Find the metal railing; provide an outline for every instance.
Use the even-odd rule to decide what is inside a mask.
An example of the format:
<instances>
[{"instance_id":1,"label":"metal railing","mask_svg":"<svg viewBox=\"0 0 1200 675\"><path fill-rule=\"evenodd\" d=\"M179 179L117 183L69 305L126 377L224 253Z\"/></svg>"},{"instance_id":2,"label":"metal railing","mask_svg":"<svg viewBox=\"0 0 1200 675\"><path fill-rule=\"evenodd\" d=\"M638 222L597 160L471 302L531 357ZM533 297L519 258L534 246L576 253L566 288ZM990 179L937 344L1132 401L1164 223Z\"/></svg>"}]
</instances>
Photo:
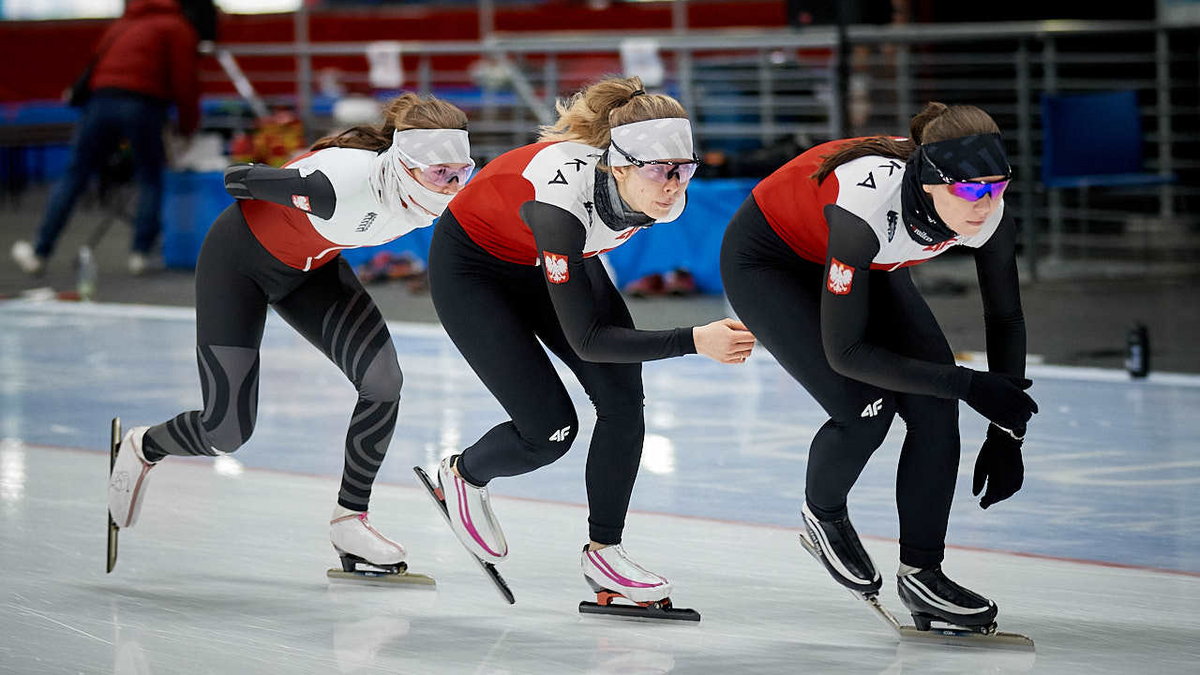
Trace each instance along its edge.
<instances>
[{"instance_id":1,"label":"metal railing","mask_svg":"<svg viewBox=\"0 0 1200 675\"><path fill-rule=\"evenodd\" d=\"M1200 228L1194 215L1200 193L1200 38L1197 31L1141 22L1038 22L848 27L850 66L841 71L836 29L713 31L630 34L497 35L485 41L399 43L410 64L409 88L447 95L472 117L473 146L488 157L530 140L537 125L551 119L554 101L600 75L620 71L620 48L630 37L655 41L666 73L660 89L676 96L691 113L699 146L736 152L791 141L804 145L842 136L906 132L909 119L927 100L976 104L991 113L1003 129L1017 177L1006 198L1022 223L1023 260L1032 277L1160 271L1193 272L1200 269ZM1133 89L1139 93L1149 169L1181 178L1156 187L1089 192L1046 190L1041 183L1041 94ZM248 80L294 80L301 114L311 124L329 123L313 115L313 60L330 55L366 55L367 43L299 43L222 45L232 56L293 56L292 72L246 72ZM343 78L366 80L365 66L362 73L342 73ZM850 72L849 82L839 81L839 72ZM464 70L464 58L476 64Z\"/></svg>"}]
</instances>

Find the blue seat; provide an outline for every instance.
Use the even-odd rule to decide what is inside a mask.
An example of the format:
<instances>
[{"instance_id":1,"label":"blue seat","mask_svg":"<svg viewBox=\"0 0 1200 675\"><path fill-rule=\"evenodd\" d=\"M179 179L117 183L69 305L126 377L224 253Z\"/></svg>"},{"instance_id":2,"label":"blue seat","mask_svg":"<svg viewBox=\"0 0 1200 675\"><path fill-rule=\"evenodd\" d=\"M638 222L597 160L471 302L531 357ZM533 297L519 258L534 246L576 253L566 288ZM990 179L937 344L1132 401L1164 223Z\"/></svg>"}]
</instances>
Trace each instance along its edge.
<instances>
[{"instance_id":1,"label":"blue seat","mask_svg":"<svg viewBox=\"0 0 1200 675\"><path fill-rule=\"evenodd\" d=\"M1047 188L1085 188L1097 186L1133 186L1156 185L1176 181L1176 175L1146 171L1143 160L1143 135L1136 93L1131 90L1071 95L1043 95L1041 100L1043 128L1042 181Z\"/></svg>"}]
</instances>

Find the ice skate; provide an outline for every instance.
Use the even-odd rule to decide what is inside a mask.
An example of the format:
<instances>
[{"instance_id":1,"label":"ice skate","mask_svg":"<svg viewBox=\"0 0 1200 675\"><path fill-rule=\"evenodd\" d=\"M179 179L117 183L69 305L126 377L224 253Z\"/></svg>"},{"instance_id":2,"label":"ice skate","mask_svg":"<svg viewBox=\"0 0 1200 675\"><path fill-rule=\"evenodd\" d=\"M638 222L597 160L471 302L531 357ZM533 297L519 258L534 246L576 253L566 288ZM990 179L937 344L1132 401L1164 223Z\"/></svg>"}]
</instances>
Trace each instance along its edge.
<instances>
[{"instance_id":1,"label":"ice skate","mask_svg":"<svg viewBox=\"0 0 1200 675\"><path fill-rule=\"evenodd\" d=\"M1032 650L1034 646L1032 640L1023 635L997 631L995 603L957 584L946 577L939 565L925 570L902 565L897 578L899 596L912 615L916 626L900 628L902 637L959 644Z\"/></svg>"},{"instance_id":2,"label":"ice skate","mask_svg":"<svg viewBox=\"0 0 1200 675\"><path fill-rule=\"evenodd\" d=\"M817 557L837 582L854 592L865 596L877 594L881 586L881 577L869 555L865 550L848 517L827 521L818 519L811 511L806 501L802 509L806 532L800 536L806 548L815 549Z\"/></svg>"},{"instance_id":3,"label":"ice skate","mask_svg":"<svg viewBox=\"0 0 1200 675\"><path fill-rule=\"evenodd\" d=\"M901 570L897 577L899 597L912 614L916 627L920 630L929 630L932 620L986 634L995 632L997 608L993 602L955 583L946 577L939 566L926 569L920 569L901 565Z\"/></svg>"},{"instance_id":4,"label":"ice skate","mask_svg":"<svg viewBox=\"0 0 1200 675\"><path fill-rule=\"evenodd\" d=\"M107 550L106 573L111 573L116 564L118 549L118 536L119 528L113 518L111 507L108 511L107 526ZM116 460L121 437L121 424L119 418L112 418L110 429L109 481L113 480L112 475Z\"/></svg>"},{"instance_id":5,"label":"ice skate","mask_svg":"<svg viewBox=\"0 0 1200 675\"><path fill-rule=\"evenodd\" d=\"M330 524L330 541L340 558L342 569L329 569L326 576L332 580L343 581L413 584L432 586L436 584L432 578L424 575L408 573L404 548L380 533L370 524L367 513L349 510L339 505L335 509Z\"/></svg>"},{"instance_id":6,"label":"ice skate","mask_svg":"<svg viewBox=\"0 0 1200 675\"><path fill-rule=\"evenodd\" d=\"M479 556L474 548L468 544L468 539L459 534L455 524L457 519L451 516L449 508L453 508L457 511L459 507L459 502L447 503L446 488L447 483L453 493L458 489L454 482L462 483L468 489L479 490L468 485L454 474L450 467L451 457L446 457L439 466L439 481L436 486L424 469L418 466L412 467L415 473L458 539L492 582L503 598L510 604L515 604L515 598L507 583L496 569L493 563ZM492 546L498 546L507 556L507 546L497 524L493 532L499 534L499 544L490 539ZM488 504L485 518L489 524L495 524ZM472 521L478 521L480 511L472 515ZM485 504L487 495L485 490L483 496ZM443 478L447 472L450 475Z\"/></svg>"},{"instance_id":7,"label":"ice skate","mask_svg":"<svg viewBox=\"0 0 1200 675\"><path fill-rule=\"evenodd\" d=\"M596 594L596 602L581 601L579 608L580 613L603 614L638 618L700 621L700 614L694 610L673 607L669 597L672 587L668 580L643 568L632 561L621 545L613 545L594 550L585 545L581 555L581 566L585 579ZM635 604L613 603L616 598L623 598Z\"/></svg>"},{"instance_id":8,"label":"ice skate","mask_svg":"<svg viewBox=\"0 0 1200 675\"><path fill-rule=\"evenodd\" d=\"M142 444L144 436L149 427L142 426L130 429L119 442L111 468L108 487L108 502L110 514L116 527L123 529L129 528L135 525L139 516L149 477L149 473L156 463L147 461L142 454ZM114 428L119 429L119 420L114 419L113 424Z\"/></svg>"},{"instance_id":9,"label":"ice skate","mask_svg":"<svg viewBox=\"0 0 1200 675\"><path fill-rule=\"evenodd\" d=\"M452 529L464 546L481 561L494 564L502 561L507 557L508 549L505 538L491 507L487 488L473 486L457 475L452 468L453 456L442 459L439 467L438 476Z\"/></svg>"}]
</instances>

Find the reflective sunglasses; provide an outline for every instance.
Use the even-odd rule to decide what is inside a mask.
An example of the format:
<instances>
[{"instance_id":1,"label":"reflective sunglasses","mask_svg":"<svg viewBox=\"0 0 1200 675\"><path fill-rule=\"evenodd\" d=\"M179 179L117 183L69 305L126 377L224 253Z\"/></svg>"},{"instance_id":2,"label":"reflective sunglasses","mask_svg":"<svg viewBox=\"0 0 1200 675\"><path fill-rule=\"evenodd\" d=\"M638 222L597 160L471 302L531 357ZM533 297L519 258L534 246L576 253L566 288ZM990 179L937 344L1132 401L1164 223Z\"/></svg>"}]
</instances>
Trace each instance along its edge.
<instances>
[{"instance_id":1,"label":"reflective sunglasses","mask_svg":"<svg viewBox=\"0 0 1200 675\"><path fill-rule=\"evenodd\" d=\"M923 154L929 165L933 168L944 183L948 185L950 192L955 196L970 202L975 202L990 194L993 200L999 199L1010 182L1009 178L993 182L975 181L958 181L950 178L943 173L939 167Z\"/></svg>"},{"instance_id":2,"label":"reflective sunglasses","mask_svg":"<svg viewBox=\"0 0 1200 675\"><path fill-rule=\"evenodd\" d=\"M421 167L422 177L430 183L439 187L446 187L456 180L460 186L465 184L472 174L475 167L471 164L457 168L441 164Z\"/></svg>"},{"instance_id":3,"label":"reflective sunglasses","mask_svg":"<svg viewBox=\"0 0 1200 675\"><path fill-rule=\"evenodd\" d=\"M1010 181L1008 179L994 182L983 182L955 181L948 184L950 192L955 196L970 202L976 202L989 193L994 201L1000 198Z\"/></svg>"},{"instance_id":4,"label":"reflective sunglasses","mask_svg":"<svg viewBox=\"0 0 1200 675\"><path fill-rule=\"evenodd\" d=\"M455 168L444 164L426 164L414 158L399 147L393 148L401 159L405 167L420 169L425 180L438 187L444 187L449 185L457 179L460 186L464 185L472 174L475 168L474 161L469 159L465 166Z\"/></svg>"},{"instance_id":5,"label":"reflective sunglasses","mask_svg":"<svg viewBox=\"0 0 1200 675\"><path fill-rule=\"evenodd\" d=\"M678 180L681 186L686 185L694 175L700 163L699 157L694 155L692 160L683 162L663 160L641 160L631 155L618 146L614 141L611 146L623 155L625 159L635 166L639 175L649 180L660 183L665 183L674 178Z\"/></svg>"}]
</instances>

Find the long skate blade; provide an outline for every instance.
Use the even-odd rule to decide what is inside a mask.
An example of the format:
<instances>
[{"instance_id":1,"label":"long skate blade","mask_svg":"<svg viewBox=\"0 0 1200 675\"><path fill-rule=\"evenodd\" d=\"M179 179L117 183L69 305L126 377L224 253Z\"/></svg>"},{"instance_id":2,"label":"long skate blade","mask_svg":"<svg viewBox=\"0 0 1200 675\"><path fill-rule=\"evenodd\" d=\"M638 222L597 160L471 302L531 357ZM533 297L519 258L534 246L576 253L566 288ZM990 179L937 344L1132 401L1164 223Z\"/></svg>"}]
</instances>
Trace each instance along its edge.
<instances>
[{"instance_id":1,"label":"long skate blade","mask_svg":"<svg viewBox=\"0 0 1200 675\"><path fill-rule=\"evenodd\" d=\"M1034 642L1029 637L1019 634L999 631L991 634L983 634L968 629L956 628L932 628L927 631L922 631L913 626L904 625L900 627L898 632L902 641L915 643L938 644L1027 651L1035 651Z\"/></svg>"},{"instance_id":2,"label":"long skate blade","mask_svg":"<svg viewBox=\"0 0 1200 675\"><path fill-rule=\"evenodd\" d=\"M116 565L118 550L118 535L119 529L108 510L106 502L107 528L107 558L106 573L111 573ZM117 450L121 436L121 423L119 417L115 417L111 420L110 439L109 473L106 482L107 490L107 480L111 480L111 473L116 460Z\"/></svg>"},{"instance_id":3,"label":"long skate blade","mask_svg":"<svg viewBox=\"0 0 1200 675\"><path fill-rule=\"evenodd\" d=\"M404 572L399 573L383 572L368 570L357 570L349 573L337 568L329 568L326 574L329 580L336 583L348 583L362 585L387 586L414 586L432 589L436 587L435 579L427 575Z\"/></svg>"},{"instance_id":4,"label":"long skate blade","mask_svg":"<svg viewBox=\"0 0 1200 675\"><path fill-rule=\"evenodd\" d=\"M628 618L659 620L674 620L696 622L701 621L701 616L696 610L687 608L664 608L656 606L642 607L642 606L611 603L607 605L601 605L597 603L588 601L581 601L577 610L582 614L607 615Z\"/></svg>"},{"instance_id":5,"label":"long skate blade","mask_svg":"<svg viewBox=\"0 0 1200 675\"><path fill-rule=\"evenodd\" d=\"M468 554L480 567L485 574L491 581L504 600L509 604L515 604L515 598L513 593L506 581L500 574L493 564L480 559L463 545ZM430 497L435 503L449 526L450 520L444 499L438 497L437 488L423 468L414 465L413 469ZM454 539L458 539L457 534Z\"/></svg>"},{"instance_id":6,"label":"long skate blade","mask_svg":"<svg viewBox=\"0 0 1200 675\"><path fill-rule=\"evenodd\" d=\"M901 631L901 625L896 617L879 601L878 594L864 594L850 589L846 589L854 598L867 604L884 625L899 635ZM815 543L810 540L806 533L802 532L797 535L800 543L805 550L825 568L824 556Z\"/></svg>"}]
</instances>

